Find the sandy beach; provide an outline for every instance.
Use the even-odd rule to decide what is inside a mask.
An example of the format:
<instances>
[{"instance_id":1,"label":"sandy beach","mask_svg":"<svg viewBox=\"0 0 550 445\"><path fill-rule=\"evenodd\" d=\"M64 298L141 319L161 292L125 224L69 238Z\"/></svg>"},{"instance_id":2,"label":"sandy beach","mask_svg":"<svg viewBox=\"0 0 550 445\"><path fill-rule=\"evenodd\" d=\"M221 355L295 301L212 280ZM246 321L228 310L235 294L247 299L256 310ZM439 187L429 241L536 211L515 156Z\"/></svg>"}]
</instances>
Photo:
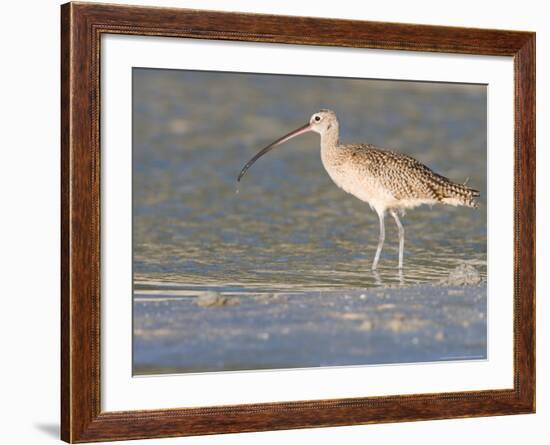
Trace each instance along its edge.
<instances>
[{"instance_id":1,"label":"sandy beach","mask_svg":"<svg viewBox=\"0 0 550 445\"><path fill-rule=\"evenodd\" d=\"M176 373L330 366L361 365L480 359L486 359L486 282L475 285L424 285L405 287L290 293L255 294L245 295L241 293L179 290L144 290L136 292L134 299L134 375Z\"/></svg>"}]
</instances>

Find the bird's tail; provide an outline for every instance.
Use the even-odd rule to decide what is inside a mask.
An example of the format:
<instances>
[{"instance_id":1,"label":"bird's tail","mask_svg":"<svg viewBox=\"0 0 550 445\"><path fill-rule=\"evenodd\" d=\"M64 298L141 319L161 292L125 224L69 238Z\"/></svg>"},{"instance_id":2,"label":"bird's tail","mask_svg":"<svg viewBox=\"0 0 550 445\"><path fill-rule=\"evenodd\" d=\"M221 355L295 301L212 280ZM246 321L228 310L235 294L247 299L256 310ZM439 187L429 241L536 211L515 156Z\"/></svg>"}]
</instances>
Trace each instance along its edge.
<instances>
[{"instance_id":1,"label":"bird's tail","mask_svg":"<svg viewBox=\"0 0 550 445\"><path fill-rule=\"evenodd\" d=\"M442 189L440 192L440 201L446 204L457 206L463 206L477 208L479 204L475 198L480 197L480 192L463 184L459 184L449 181Z\"/></svg>"}]
</instances>

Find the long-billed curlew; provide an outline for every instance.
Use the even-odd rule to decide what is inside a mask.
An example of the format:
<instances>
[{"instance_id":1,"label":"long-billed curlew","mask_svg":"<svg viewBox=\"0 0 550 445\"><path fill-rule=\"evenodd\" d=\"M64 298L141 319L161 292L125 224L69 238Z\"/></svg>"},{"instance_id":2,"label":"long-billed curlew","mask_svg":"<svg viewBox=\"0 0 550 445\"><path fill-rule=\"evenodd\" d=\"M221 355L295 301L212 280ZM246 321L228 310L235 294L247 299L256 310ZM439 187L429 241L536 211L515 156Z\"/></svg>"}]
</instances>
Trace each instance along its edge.
<instances>
[{"instance_id":1,"label":"long-billed curlew","mask_svg":"<svg viewBox=\"0 0 550 445\"><path fill-rule=\"evenodd\" d=\"M242 168L237 180L238 182L255 161L275 147L299 135L312 131L321 134L321 159L324 167L335 184L348 193L369 204L378 213L380 229L378 245L372 265L373 271L377 268L385 237L385 215L388 211L396 222L399 235L399 268L403 268L404 230L397 212L403 214L404 210L427 204L443 203L455 206L478 207L474 197L479 197L479 192L462 184L457 184L438 174L410 156L380 148L369 144L339 144L339 124L335 113L331 110L323 109L313 115L307 124L287 134L261 150Z\"/></svg>"}]
</instances>

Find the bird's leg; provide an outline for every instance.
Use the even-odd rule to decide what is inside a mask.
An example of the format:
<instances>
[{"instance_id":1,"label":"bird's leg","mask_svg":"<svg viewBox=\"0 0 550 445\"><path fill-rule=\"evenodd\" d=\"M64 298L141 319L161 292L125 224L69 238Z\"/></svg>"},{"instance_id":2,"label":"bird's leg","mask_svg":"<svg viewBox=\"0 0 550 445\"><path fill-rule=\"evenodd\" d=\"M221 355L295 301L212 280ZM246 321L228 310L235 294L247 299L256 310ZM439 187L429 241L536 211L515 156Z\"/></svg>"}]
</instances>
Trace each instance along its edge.
<instances>
[{"instance_id":1,"label":"bird's leg","mask_svg":"<svg viewBox=\"0 0 550 445\"><path fill-rule=\"evenodd\" d=\"M403 268L404 240L404 237L405 233L404 228L398 216L397 212L393 209L389 210L395 221L398 229L399 241L399 257L398 268L401 269Z\"/></svg>"},{"instance_id":2,"label":"bird's leg","mask_svg":"<svg viewBox=\"0 0 550 445\"><path fill-rule=\"evenodd\" d=\"M385 213L383 210L382 212L378 212L380 228L379 231L379 240L375 256L373 262L372 266L372 270L376 270L379 260L382 249L385 239L385 228L384 219Z\"/></svg>"}]
</instances>

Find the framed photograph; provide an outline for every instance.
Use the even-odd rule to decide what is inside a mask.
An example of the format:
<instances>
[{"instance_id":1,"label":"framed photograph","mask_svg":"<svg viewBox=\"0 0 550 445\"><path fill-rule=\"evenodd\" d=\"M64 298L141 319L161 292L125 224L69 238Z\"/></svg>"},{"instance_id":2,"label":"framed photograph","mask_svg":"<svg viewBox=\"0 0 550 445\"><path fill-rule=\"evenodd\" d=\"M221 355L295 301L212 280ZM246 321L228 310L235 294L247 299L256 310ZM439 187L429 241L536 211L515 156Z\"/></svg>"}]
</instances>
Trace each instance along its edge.
<instances>
[{"instance_id":1,"label":"framed photograph","mask_svg":"<svg viewBox=\"0 0 550 445\"><path fill-rule=\"evenodd\" d=\"M535 33L524 32L68 2L61 7L62 199L62 377L61 438L70 443L527 413L535 412Z\"/></svg>"}]
</instances>

